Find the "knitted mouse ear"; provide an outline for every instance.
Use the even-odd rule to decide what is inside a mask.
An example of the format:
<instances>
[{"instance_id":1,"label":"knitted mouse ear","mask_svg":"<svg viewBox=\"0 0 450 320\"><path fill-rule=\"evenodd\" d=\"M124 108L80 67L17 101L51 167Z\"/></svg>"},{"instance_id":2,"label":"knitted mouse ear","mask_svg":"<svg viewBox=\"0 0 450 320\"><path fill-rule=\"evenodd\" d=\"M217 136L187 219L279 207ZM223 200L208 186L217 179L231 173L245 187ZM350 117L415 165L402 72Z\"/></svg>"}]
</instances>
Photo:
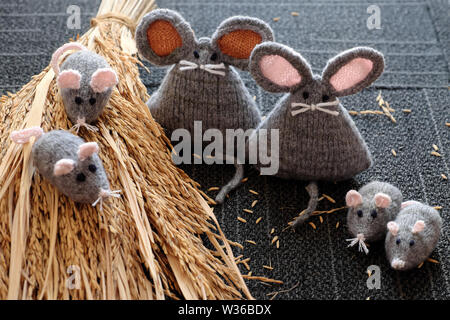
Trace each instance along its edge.
<instances>
[{"instance_id":1,"label":"knitted mouse ear","mask_svg":"<svg viewBox=\"0 0 450 320\"><path fill-rule=\"evenodd\" d=\"M57 77L57 81L58 85L61 89L76 89L76 90L80 88L81 78L82 77L79 71L71 69L70 69L62 71Z\"/></svg>"},{"instance_id":2,"label":"knitted mouse ear","mask_svg":"<svg viewBox=\"0 0 450 320\"><path fill-rule=\"evenodd\" d=\"M373 49L366 47L358 47L346 51L340 54L328 62L323 72L322 78L324 83L328 85L332 93L337 96L344 96L356 93L368 86L380 76L384 69L384 59L381 53Z\"/></svg>"},{"instance_id":3,"label":"knitted mouse ear","mask_svg":"<svg viewBox=\"0 0 450 320\"><path fill-rule=\"evenodd\" d=\"M273 41L274 37L273 32L269 25L260 19L250 17L238 16L234 16L223 21L219 26L213 35L211 40L212 46L221 56L221 60L226 63L233 65L241 69L245 70L248 68L248 64L251 53L255 46L263 42L269 41Z\"/></svg>"},{"instance_id":4,"label":"knitted mouse ear","mask_svg":"<svg viewBox=\"0 0 450 320\"><path fill-rule=\"evenodd\" d=\"M59 176L64 175L69 173L73 170L75 166L75 162L71 159L61 159L55 163L54 167L54 171L53 171L55 176Z\"/></svg>"},{"instance_id":5,"label":"knitted mouse ear","mask_svg":"<svg viewBox=\"0 0 450 320\"><path fill-rule=\"evenodd\" d=\"M88 143L83 143L83 144L79 146L79 148L77 152L78 157L80 161L83 161L95 153L98 153L99 149L98 144L95 142L86 142Z\"/></svg>"},{"instance_id":6,"label":"knitted mouse ear","mask_svg":"<svg viewBox=\"0 0 450 320\"><path fill-rule=\"evenodd\" d=\"M158 9L152 11L143 17L138 26L136 32L136 43L139 54L153 64L161 66L174 64L186 57L194 50L195 40L194 33L189 24L184 20L182 16L173 10L165 9Z\"/></svg>"},{"instance_id":7,"label":"knitted mouse ear","mask_svg":"<svg viewBox=\"0 0 450 320\"><path fill-rule=\"evenodd\" d=\"M354 190L351 190L347 192L345 200L346 200L346 205L351 208L355 208L362 204L363 200L361 195L358 191Z\"/></svg>"},{"instance_id":8,"label":"knitted mouse ear","mask_svg":"<svg viewBox=\"0 0 450 320\"><path fill-rule=\"evenodd\" d=\"M266 90L272 92L287 92L303 86L312 79L312 72L309 65L300 54L288 47L278 43L272 42L266 42L256 46L251 55L249 67L251 74L257 83Z\"/></svg>"},{"instance_id":9,"label":"knitted mouse ear","mask_svg":"<svg viewBox=\"0 0 450 320\"><path fill-rule=\"evenodd\" d=\"M113 69L109 68L99 68L101 69L97 69L92 75L91 78L90 85L94 92L100 93L105 91L111 88L117 84L118 82L118 78L116 73Z\"/></svg>"}]
</instances>

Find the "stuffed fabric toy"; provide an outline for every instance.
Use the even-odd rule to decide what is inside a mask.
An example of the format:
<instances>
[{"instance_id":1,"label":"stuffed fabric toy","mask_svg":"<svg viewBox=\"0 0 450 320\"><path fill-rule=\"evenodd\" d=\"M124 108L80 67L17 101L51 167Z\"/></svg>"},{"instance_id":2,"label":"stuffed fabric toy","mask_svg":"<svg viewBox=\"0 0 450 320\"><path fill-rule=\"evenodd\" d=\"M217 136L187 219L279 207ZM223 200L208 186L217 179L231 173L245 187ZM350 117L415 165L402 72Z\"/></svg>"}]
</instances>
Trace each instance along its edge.
<instances>
[{"instance_id":1,"label":"stuffed fabric toy","mask_svg":"<svg viewBox=\"0 0 450 320\"><path fill-rule=\"evenodd\" d=\"M382 54L370 48L360 47L343 52L328 62L321 76L313 74L309 65L301 55L288 47L274 42L267 42L256 46L251 55L249 68L252 76L261 87L270 92L286 92L249 140L265 138L270 146L270 136L266 133L272 129L279 129L279 169L277 177L312 181L307 187L310 199L307 210L294 222L294 227L306 220L316 207L318 190L316 180L335 181L348 179L371 166L371 156L367 146L347 111L340 103L338 97L354 94L368 86L380 76L384 68L384 60Z\"/></svg>"},{"instance_id":2,"label":"stuffed fabric toy","mask_svg":"<svg viewBox=\"0 0 450 320\"><path fill-rule=\"evenodd\" d=\"M91 124L95 122L102 112L110 97L113 88L118 82L118 78L115 71L111 68L104 58L99 55L87 50L85 47L78 43L69 43L56 50L52 57L51 65L57 77L57 83L60 89L65 109L68 117L74 125L77 133L82 126L92 131L97 131L97 128ZM60 69L58 65L58 61L61 55L68 50L80 50L67 57Z\"/></svg>"},{"instance_id":3,"label":"stuffed fabric toy","mask_svg":"<svg viewBox=\"0 0 450 320\"><path fill-rule=\"evenodd\" d=\"M394 221L390 221L387 225L388 232L385 241L385 246L386 254L392 268L398 270L408 270L416 267L428 258L437 245L441 233L442 221L438 211L427 205L414 201L407 201L402 204L402 208L397 217Z\"/></svg>"},{"instance_id":4,"label":"stuffed fabric toy","mask_svg":"<svg viewBox=\"0 0 450 320\"><path fill-rule=\"evenodd\" d=\"M120 197L119 190L111 191L109 187L109 183L102 163L97 153L99 149L97 143L93 142L85 142L81 138L63 130L55 130L44 134L42 129L38 127L34 127L18 131L12 131L11 138L15 143L24 144L29 142L31 137L37 137L32 149L32 161L42 175L62 193L76 202L83 203L90 203L95 207L99 202L101 207L104 199L111 196L116 197Z\"/></svg>"},{"instance_id":5,"label":"stuffed fabric toy","mask_svg":"<svg viewBox=\"0 0 450 320\"><path fill-rule=\"evenodd\" d=\"M170 136L174 130L181 128L187 129L194 136L194 121L201 121L203 131L210 129L219 129L225 138L226 129L255 129L262 118L256 104L245 87L239 75L232 66L246 71L251 52L256 45L262 42L273 40L273 32L267 24L259 19L240 16L232 17L222 22L211 38L196 38L189 24L175 11L160 8L149 13L139 23L136 34L137 47L140 55L157 66L171 66L160 86L147 103L153 116ZM243 175L243 166L235 161L237 171L231 183L224 187L216 198L216 202L222 202L229 191L237 186ZM223 157L236 156L223 153Z\"/></svg>"},{"instance_id":6,"label":"stuffed fabric toy","mask_svg":"<svg viewBox=\"0 0 450 320\"><path fill-rule=\"evenodd\" d=\"M348 191L346 195L346 204L349 209L347 216L347 226L350 233L354 238L346 239L350 242L349 246L359 245L359 251L364 251L367 255L369 251L366 244L384 239L387 231L386 226L388 222L395 219L400 210L403 199L402 193L397 187L385 182L373 181L362 187L359 191L353 190Z\"/></svg>"}]
</instances>

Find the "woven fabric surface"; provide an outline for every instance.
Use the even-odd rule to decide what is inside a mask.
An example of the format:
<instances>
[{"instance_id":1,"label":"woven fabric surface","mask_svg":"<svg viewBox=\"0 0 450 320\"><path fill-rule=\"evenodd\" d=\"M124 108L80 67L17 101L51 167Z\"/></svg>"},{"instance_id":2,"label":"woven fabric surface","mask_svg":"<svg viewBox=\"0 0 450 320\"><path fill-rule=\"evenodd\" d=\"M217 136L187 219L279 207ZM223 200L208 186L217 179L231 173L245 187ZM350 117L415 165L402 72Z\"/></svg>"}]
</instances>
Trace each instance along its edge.
<instances>
[{"instance_id":1,"label":"woven fabric surface","mask_svg":"<svg viewBox=\"0 0 450 320\"><path fill-rule=\"evenodd\" d=\"M366 25L368 16L367 9L374 2L363 0L289 0L276 2L271 0L248 1L158 0L158 7L178 10L192 26L198 37L211 35L221 21L232 15L250 15L269 22L275 33L276 41L286 44L302 54L311 64L315 72L320 72L328 59L349 48L362 45L370 46L384 53L386 60L386 71L371 87L353 96L341 98L343 105L350 110L380 110L376 98L380 92L393 109L397 124L384 115L358 115L353 117L373 156L374 166L348 182L319 184L319 191L332 197L337 203L321 200L317 210L328 210L345 206L345 193L375 179L389 182L400 188L406 200L413 199L435 206L442 206L443 234L437 248L431 257L440 263L426 262L421 268L399 273L389 268L382 242L371 245L367 256L352 248L347 248L346 210L322 215L323 223L317 216L310 219L316 227L306 224L296 233L286 228L288 223L308 205L307 182L283 180L272 177L260 177L254 169L246 168L247 181L221 206L215 207L215 212L228 238L243 245L244 249L235 248L235 254L250 258L249 265L252 273L284 281L283 285L269 285L253 280L247 282L255 298L267 299L270 292L293 289L277 295L276 299L404 299L450 299L450 202L449 181L442 178L441 173L449 177L450 129L444 124L450 120L448 83L449 79L450 45L447 0L382 0L377 2L381 16L381 29L369 30ZM52 53L70 38L87 31L91 17L95 16L100 1L62 1L2 0L0 8L0 38L2 63L0 67L0 94L17 90L48 65ZM183 165L183 169L205 189L225 184L234 174L234 166ZM239 72L265 116L281 95L267 93L256 85L247 72ZM150 94L157 90L166 70L146 64L151 69L151 75L142 69L141 74ZM380 266L382 288L370 290L367 286L367 268L372 265ZM68 5L79 5L81 14L81 29L67 29ZM432 156L433 144L438 146L441 157ZM271 243L274 236L279 236L279 247ZM241 263L241 272L250 272ZM237 217L246 219L247 223L238 222ZM254 213L246 213L242 209L251 209ZM411 109L411 114L401 109ZM216 190L208 194L214 197ZM270 271L264 265L274 267ZM259 201L252 207L253 200Z\"/></svg>"}]
</instances>

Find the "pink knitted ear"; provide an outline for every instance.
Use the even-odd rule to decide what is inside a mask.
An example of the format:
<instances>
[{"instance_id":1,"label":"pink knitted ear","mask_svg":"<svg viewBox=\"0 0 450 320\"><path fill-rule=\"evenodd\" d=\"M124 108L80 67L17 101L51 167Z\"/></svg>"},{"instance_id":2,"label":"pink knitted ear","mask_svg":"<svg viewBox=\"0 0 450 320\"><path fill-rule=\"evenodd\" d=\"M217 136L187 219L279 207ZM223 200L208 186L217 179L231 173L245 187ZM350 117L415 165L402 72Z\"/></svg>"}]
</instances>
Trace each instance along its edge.
<instances>
[{"instance_id":1,"label":"pink knitted ear","mask_svg":"<svg viewBox=\"0 0 450 320\"><path fill-rule=\"evenodd\" d=\"M387 227L390 232L393 236L396 236L398 234L399 228L398 224L396 222L392 221L390 221L389 223L388 221Z\"/></svg>"},{"instance_id":2,"label":"pink knitted ear","mask_svg":"<svg viewBox=\"0 0 450 320\"><path fill-rule=\"evenodd\" d=\"M354 208L362 204L362 197L360 193L358 191L354 190L351 190L347 192L346 197L346 205L349 207Z\"/></svg>"},{"instance_id":3,"label":"pink knitted ear","mask_svg":"<svg viewBox=\"0 0 450 320\"><path fill-rule=\"evenodd\" d=\"M363 58L355 58L340 68L330 79L330 83L336 91L342 91L350 88L354 86L362 81L369 75L373 68L373 63L371 60Z\"/></svg>"},{"instance_id":4,"label":"pink knitted ear","mask_svg":"<svg viewBox=\"0 0 450 320\"><path fill-rule=\"evenodd\" d=\"M61 72L57 78L57 82L60 88L65 89L63 88L76 89L80 89L81 75L77 70L68 69L70 70L65 70Z\"/></svg>"},{"instance_id":5,"label":"pink knitted ear","mask_svg":"<svg viewBox=\"0 0 450 320\"><path fill-rule=\"evenodd\" d=\"M302 79L299 73L292 65L289 61L282 57L278 55L267 55L262 57L259 63L259 66L263 75L268 79L274 83L280 86L291 87L295 85L300 83Z\"/></svg>"},{"instance_id":6,"label":"pink knitted ear","mask_svg":"<svg viewBox=\"0 0 450 320\"><path fill-rule=\"evenodd\" d=\"M95 142L89 142L81 145L79 147L77 154L78 156L80 161L83 161L95 153L98 153L99 149L98 144Z\"/></svg>"},{"instance_id":7,"label":"pink knitted ear","mask_svg":"<svg viewBox=\"0 0 450 320\"><path fill-rule=\"evenodd\" d=\"M425 222L423 220L420 220L416 221L412 229L412 233L414 234L419 233L423 231L425 227Z\"/></svg>"},{"instance_id":8,"label":"pink knitted ear","mask_svg":"<svg viewBox=\"0 0 450 320\"><path fill-rule=\"evenodd\" d=\"M74 169L75 163L73 160L69 159L62 159L58 161L57 161L55 165L54 166L54 174L55 176L59 176L64 175L69 173Z\"/></svg>"},{"instance_id":9,"label":"pink knitted ear","mask_svg":"<svg viewBox=\"0 0 450 320\"><path fill-rule=\"evenodd\" d=\"M118 78L115 72L115 71L110 68L102 68L95 71L91 78L90 85L94 92L101 93L114 86L118 83Z\"/></svg>"},{"instance_id":10,"label":"pink knitted ear","mask_svg":"<svg viewBox=\"0 0 450 320\"><path fill-rule=\"evenodd\" d=\"M390 196L386 194L382 193L377 193L374 198L376 207L381 208L385 208L389 207L392 201Z\"/></svg>"}]
</instances>

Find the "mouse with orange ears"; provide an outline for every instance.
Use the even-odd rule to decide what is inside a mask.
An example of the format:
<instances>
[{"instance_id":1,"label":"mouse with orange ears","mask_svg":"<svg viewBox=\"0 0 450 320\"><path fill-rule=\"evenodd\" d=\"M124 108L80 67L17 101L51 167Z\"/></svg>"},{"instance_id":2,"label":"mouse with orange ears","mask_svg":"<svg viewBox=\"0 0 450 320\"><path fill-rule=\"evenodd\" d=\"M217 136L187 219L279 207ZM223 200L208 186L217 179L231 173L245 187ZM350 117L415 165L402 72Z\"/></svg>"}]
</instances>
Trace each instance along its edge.
<instances>
[{"instance_id":1,"label":"mouse with orange ears","mask_svg":"<svg viewBox=\"0 0 450 320\"><path fill-rule=\"evenodd\" d=\"M89 203L95 206L99 203L101 210L104 199L111 197L120 197L120 190L111 191L106 173L101 160L98 155L99 148L96 142L86 142L81 138L63 130L55 130L45 133L39 126L11 132L11 138L15 143L22 144L28 143L33 136L37 140L33 143L31 156L33 163L37 168L39 173L61 192L76 202L83 203Z\"/></svg>"},{"instance_id":2,"label":"mouse with orange ears","mask_svg":"<svg viewBox=\"0 0 450 320\"><path fill-rule=\"evenodd\" d=\"M269 25L260 19L244 16L233 16L221 22L211 37L197 38L188 22L178 12L167 9L156 9L145 15L139 23L136 33L136 43L140 56L157 66L169 66L167 73L157 91L152 94L147 104L153 117L165 130L169 137L178 129L186 130L193 137L199 133L202 137L205 131L212 129L221 133L225 143L226 130L244 130L255 129L262 119L255 101L246 88L236 68L246 71L252 50L257 44L273 40L273 32ZM214 157L235 165L236 173L230 182L223 187L215 199L217 203L222 203L229 192L240 184L244 174L243 163L246 159L237 159L236 155L223 146ZM201 123L197 133L196 126Z\"/></svg>"}]
</instances>

